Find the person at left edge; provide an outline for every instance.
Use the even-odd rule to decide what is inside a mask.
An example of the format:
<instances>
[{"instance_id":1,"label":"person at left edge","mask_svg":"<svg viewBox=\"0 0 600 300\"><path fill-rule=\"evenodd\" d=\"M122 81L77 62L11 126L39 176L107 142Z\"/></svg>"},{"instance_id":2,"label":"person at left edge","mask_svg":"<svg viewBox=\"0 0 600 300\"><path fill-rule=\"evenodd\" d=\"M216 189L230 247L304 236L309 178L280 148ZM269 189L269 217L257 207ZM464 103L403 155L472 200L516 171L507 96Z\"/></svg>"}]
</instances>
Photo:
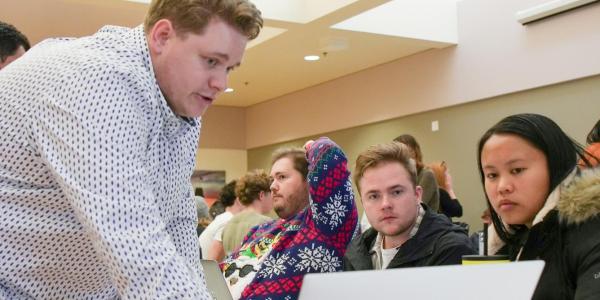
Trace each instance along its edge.
<instances>
[{"instance_id":1,"label":"person at left edge","mask_svg":"<svg viewBox=\"0 0 600 300\"><path fill-rule=\"evenodd\" d=\"M31 47L29 41L26 36L22 33L14 26L10 24L0 21L0 71L4 68L26 53Z\"/></svg>"},{"instance_id":2,"label":"person at left edge","mask_svg":"<svg viewBox=\"0 0 600 300\"><path fill-rule=\"evenodd\" d=\"M262 25L261 13L247 0L155 0L150 5L144 25L132 29L107 26L91 36L78 39L58 39L43 41L0 73L0 249L0 299L209 299L199 261L195 206L190 180L199 136L200 116L226 87L229 72L240 65L247 41L257 36Z\"/></svg>"}]
</instances>

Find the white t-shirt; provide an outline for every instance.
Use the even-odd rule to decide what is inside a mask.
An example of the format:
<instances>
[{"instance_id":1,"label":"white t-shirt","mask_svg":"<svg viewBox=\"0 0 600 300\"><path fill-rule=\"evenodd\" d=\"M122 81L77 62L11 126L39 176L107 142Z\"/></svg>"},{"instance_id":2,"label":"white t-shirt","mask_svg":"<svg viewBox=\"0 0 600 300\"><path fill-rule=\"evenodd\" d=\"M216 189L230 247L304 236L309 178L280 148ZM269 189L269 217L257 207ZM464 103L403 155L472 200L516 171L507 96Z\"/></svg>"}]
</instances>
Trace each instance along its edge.
<instances>
[{"instance_id":1,"label":"white t-shirt","mask_svg":"<svg viewBox=\"0 0 600 300\"><path fill-rule=\"evenodd\" d=\"M215 217L215 219L206 227L202 233L199 238L200 247L202 252L203 257L205 257L214 239L216 239L216 235L221 232L226 225L233 216L234 215L230 212L227 211Z\"/></svg>"},{"instance_id":2,"label":"white t-shirt","mask_svg":"<svg viewBox=\"0 0 600 300\"><path fill-rule=\"evenodd\" d=\"M385 249L381 248L382 262L382 269L386 269L391 261L395 256L398 253L399 249L394 247L395 248Z\"/></svg>"}]
</instances>

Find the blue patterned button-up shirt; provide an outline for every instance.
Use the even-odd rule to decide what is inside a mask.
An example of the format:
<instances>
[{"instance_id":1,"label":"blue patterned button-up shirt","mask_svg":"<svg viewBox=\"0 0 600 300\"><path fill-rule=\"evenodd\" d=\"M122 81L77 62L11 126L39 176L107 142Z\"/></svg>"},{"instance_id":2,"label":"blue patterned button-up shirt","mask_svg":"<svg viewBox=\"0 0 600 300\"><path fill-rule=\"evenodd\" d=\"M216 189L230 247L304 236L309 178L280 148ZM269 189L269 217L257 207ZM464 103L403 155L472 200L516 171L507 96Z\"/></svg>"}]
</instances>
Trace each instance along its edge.
<instances>
[{"instance_id":1,"label":"blue patterned button-up shirt","mask_svg":"<svg viewBox=\"0 0 600 300\"><path fill-rule=\"evenodd\" d=\"M190 184L200 127L199 120L181 118L175 115L166 102L155 79L143 27L132 29L106 26L94 35L78 39L58 39L44 41L0 72L0 299L111 299L118 298L165 299L209 299L199 261L198 243L195 232L196 212Z\"/></svg>"}]
</instances>

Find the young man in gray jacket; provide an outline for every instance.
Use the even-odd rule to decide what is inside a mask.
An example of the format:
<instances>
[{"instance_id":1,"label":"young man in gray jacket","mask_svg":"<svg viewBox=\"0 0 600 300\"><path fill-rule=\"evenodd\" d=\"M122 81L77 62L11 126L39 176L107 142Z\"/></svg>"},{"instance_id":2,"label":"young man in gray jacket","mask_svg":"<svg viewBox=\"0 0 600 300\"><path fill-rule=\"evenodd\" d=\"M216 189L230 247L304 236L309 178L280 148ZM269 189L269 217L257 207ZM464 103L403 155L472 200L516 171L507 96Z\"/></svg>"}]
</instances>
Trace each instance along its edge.
<instances>
[{"instance_id":1,"label":"young man in gray jacket","mask_svg":"<svg viewBox=\"0 0 600 300\"><path fill-rule=\"evenodd\" d=\"M354 176L354 180L359 192L364 209L372 227L353 240L344 257L344 270L362 270L460 264L463 254L474 254L465 229L452 223L444 216L433 211L421 202L422 188L416 184L416 169L414 161L410 157L410 150L401 143L394 142L372 146L358 156Z\"/></svg>"}]
</instances>

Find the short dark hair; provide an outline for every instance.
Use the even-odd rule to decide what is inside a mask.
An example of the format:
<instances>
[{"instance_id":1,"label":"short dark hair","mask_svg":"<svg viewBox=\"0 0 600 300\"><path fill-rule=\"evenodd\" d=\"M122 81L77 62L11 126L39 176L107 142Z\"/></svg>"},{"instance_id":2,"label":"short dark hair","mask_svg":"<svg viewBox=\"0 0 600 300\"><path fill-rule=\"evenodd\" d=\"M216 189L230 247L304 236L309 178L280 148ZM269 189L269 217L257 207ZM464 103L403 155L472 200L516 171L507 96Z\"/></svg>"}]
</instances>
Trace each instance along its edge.
<instances>
[{"instance_id":1,"label":"short dark hair","mask_svg":"<svg viewBox=\"0 0 600 300\"><path fill-rule=\"evenodd\" d=\"M222 203L225 208L233 205L235 201L236 197L235 192L236 180L232 180L232 181L226 184L222 189L219 198L218 202L219 201Z\"/></svg>"},{"instance_id":2,"label":"short dark hair","mask_svg":"<svg viewBox=\"0 0 600 300\"><path fill-rule=\"evenodd\" d=\"M16 52L18 48L22 46L24 49L26 51L30 49L30 44L26 36L16 29L13 25L6 23L0 21L0 62L5 61L7 57L12 55Z\"/></svg>"},{"instance_id":3,"label":"short dark hair","mask_svg":"<svg viewBox=\"0 0 600 300\"><path fill-rule=\"evenodd\" d=\"M273 153L272 157L271 166L277 161L283 158L289 158L292 162L295 170L299 172L306 181L308 173L308 162L306 158L306 152L301 148L280 148Z\"/></svg>"},{"instance_id":4,"label":"short dark hair","mask_svg":"<svg viewBox=\"0 0 600 300\"><path fill-rule=\"evenodd\" d=\"M526 113L513 115L504 118L485 132L481 138L478 145L478 155L477 159L479 170L481 180L484 186L484 192L491 215L493 224L500 238L504 241L513 246L519 244L519 237L508 232L498 214L493 210L486 192L485 191L485 178L481 162L481 156L484 145L493 135L500 134L506 134L515 135L523 139L542 152L546 159L549 176L549 193L557 187L572 171L577 165L578 157L582 159L589 165L589 163L584 157L584 152L583 147L571 138L551 119L543 115ZM514 226L515 232L522 232L522 226Z\"/></svg>"}]
</instances>

